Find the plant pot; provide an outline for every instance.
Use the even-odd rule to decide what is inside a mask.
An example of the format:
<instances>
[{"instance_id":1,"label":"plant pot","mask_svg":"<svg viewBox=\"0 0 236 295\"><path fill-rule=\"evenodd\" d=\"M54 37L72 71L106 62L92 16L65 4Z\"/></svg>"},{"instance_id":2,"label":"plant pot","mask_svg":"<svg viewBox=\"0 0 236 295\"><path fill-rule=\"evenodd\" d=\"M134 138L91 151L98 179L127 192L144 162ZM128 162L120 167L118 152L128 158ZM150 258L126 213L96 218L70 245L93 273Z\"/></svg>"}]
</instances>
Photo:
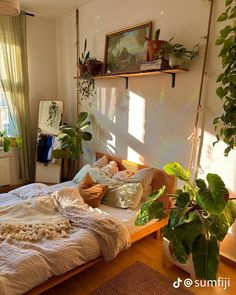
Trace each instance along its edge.
<instances>
[{"instance_id":1,"label":"plant pot","mask_svg":"<svg viewBox=\"0 0 236 295\"><path fill-rule=\"evenodd\" d=\"M97 60L88 60L87 63L87 70L90 75L94 76L98 75L101 71L102 67L102 62Z\"/></svg>"},{"instance_id":2,"label":"plant pot","mask_svg":"<svg viewBox=\"0 0 236 295\"><path fill-rule=\"evenodd\" d=\"M177 266L190 274L192 280L196 280L196 276L191 255L190 255L188 260L186 264L182 264L177 261L173 255L173 254L170 247L170 241L167 239L163 237L163 253L162 262L163 266L166 266L167 262L169 262Z\"/></svg>"},{"instance_id":3,"label":"plant pot","mask_svg":"<svg viewBox=\"0 0 236 295\"><path fill-rule=\"evenodd\" d=\"M87 65L83 64L78 64L78 77L82 77L81 78L88 72Z\"/></svg>"},{"instance_id":4,"label":"plant pot","mask_svg":"<svg viewBox=\"0 0 236 295\"><path fill-rule=\"evenodd\" d=\"M169 58L169 66L172 67L179 67L183 65L183 58L179 58L174 56L175 55L170 55Z\"/></svg>"},{"instance_id":5,"label":"plant pot","mask_svg":"<svg viewBox=\"0 0 236 295\"><path fill-rule=\"evenodd\" d=\"M150 40L147 42L148 54L148 60L151 61L155 59L156 59L156 55L159 50L163 47L163 45L167 43L166 41L160 40Z\"/></svg>"}]
</instances>

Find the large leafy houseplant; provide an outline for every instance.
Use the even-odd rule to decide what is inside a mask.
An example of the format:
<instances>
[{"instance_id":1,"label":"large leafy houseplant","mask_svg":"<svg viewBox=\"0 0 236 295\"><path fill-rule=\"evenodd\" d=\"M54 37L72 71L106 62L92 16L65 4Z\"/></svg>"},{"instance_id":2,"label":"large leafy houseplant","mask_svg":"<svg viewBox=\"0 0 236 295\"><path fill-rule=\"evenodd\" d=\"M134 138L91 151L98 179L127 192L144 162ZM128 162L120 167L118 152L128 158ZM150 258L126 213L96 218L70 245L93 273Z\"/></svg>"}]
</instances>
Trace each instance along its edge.
<instances>
[{"instance_id":1,"label":"large leafy houseplant","mask_svg":"<svg viewBox=\"0 0 236 295\"><path fill-rule=\"evenodd\" d=\"M219 262L219 242L223 240L229 228L235 220L236 216L236 211L235 204L229 198L229 194L222 179L218 175L209 173L206 178L207 182L202 179L198 179L193 183L190 181L191 175L189 171L184 169L178 162L173 162L165 165L163 169L167 174L174 175L185 183L183 188L176 191L174 195L170 195L175 199L175 204L170 210L169 220L163 231L163 236L170 241L170 247L174 257L179 263L186 263L190 254L192 254L193 264L197 278L209 280L216 278ZM158 198L164 194L165 187L164 187L150 195L137 214L136 225L143 225L155 218L161 219L166 216L166 210L164 210L161 202L157 202Z\"/></svg>"},{"instance_id":2,"label":"large leafy houseplant","mask_svg":"<svg viewBox=\"0 0 236 295\"><path fill-rule=\"evenodd\" d=\"M217 136L217 142L221 139L225 142L227 146L224 152L227 157L229 152L235 148L236 144L236 6L234 0L226 0L226 11L221 14L218 19L218 22L227 22L225 28L220 31L220 35L216 41L216 45L221 45L222 47L219 56L222 60L223 72L219 76L217 80L221 85L217 88L216 92L218 96L223 102L223 113L214 120L215 129L219 128Z\"/></svg>"},{"instance_id":3,"label":"large leafy houseplant","mask_svg":"<svg viewBox=\"0 0 236 295\"><path fill-rule=\"evenodd\" d=\"M73 160L77 160L80 153L83 153L82 142L83 140L88 141L92 140L92 135L90 132L84 131L86 128L90 126L90 121L87 120L88 114L87 112L80 112L75 126L72 126L64 125L60 127L60 132L57 138L61 143L61 147L62 148L53 150L52 155L55 158L62 158L66 159L67 158Z\"/></svg>"}]
</instances>

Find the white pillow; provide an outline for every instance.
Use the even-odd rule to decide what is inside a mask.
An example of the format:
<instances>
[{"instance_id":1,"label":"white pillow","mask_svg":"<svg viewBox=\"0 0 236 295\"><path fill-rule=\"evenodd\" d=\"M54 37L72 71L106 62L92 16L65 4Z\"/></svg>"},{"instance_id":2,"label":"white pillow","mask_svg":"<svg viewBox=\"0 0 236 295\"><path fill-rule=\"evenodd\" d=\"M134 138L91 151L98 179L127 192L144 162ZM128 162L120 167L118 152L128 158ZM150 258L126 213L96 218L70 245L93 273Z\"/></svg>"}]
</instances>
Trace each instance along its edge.
<instances>
[{"instance_id":1,"label":"white pillow","mask_svg":"<svg viewBox=\"0 0 236 295\"><path fill-rule=\"evenodd\" d=\"M106 166L107 164L108 166L108 160L106 155L103 156L103 157L99 159L93 164L93 168L101 169L102 168Z\"/></svg>"},{"instance_id":2,"label":"white pillow","mask_svg":"<svg viewBox=\"0 0 236 295\"><path fill-rule=\"evenodd\" d=\"M116 161L110 161L109 164L100 169L102 171L109 177L112 178L119 170L118 171L118 166Z\"/></svg>"},{"instance_id":3,"label":"white pillow","mask_svg":"<svg viewBox=\"0 0 236 295\"><path fill-rule=\"evenodd\" d=\"M108 177L105 173L101 171L94 168L89 169L89 173L92 178L96 183L108 185L108 188L101 202L112 207L127 208L135 209L139 204L142 197L143 191L143 186L139 183L125 183L121 181L117 181Z\"/></svg>"},{"instance_id":4,"label":"white pillow","mask_svg":"<svg viewBox=\"0 0 236 295\"><path fill-rule=\"evenodd\" d=\"M128 180L127 182L129 182L130 178L133 174L131 171L127 170L121 170L123 171L119 171L114 175L113 175L112 179L120 181L122 181L126 182L126 180Z\"/></svg>"},{"instance_id":5,"label":"white pillow","mask_svg":"<svg viewBox=\"0 0 236 295\"><path fill-rule=\"evenodd\" d=\"M84 207L86 205L85 207L89 207L83 202L85 201L83 199L79 192L79 189L77 188L65 188L61 190L54 192L52 195L55 201L60 204L61 207L64 208L72 206L80 206Z\"/></svg>"},{"instance_id":6,"label":"white pillow","mask_svg":"<svg viewBox=\"0 0 236 295\"><path fill-rule=\"evenodd\" d=\"M26 185L25 185L16 189L9 191L9 193L24 199L29 199L40 196L49 194L48 193L49 188L47 185L40 183L34 183Z\"/></svg>"},{"instance_id":7,"label":"white pillow","mask_svg":"<svg viewBox=\"0 0 236 295\"><path fill-rule=\"evenodd\" d=\"M84 178L87 173L92 167L90 164L87 164L83 166L75 176L73 179L73 182L78 183Z\"/></svg>"}]
</instances>

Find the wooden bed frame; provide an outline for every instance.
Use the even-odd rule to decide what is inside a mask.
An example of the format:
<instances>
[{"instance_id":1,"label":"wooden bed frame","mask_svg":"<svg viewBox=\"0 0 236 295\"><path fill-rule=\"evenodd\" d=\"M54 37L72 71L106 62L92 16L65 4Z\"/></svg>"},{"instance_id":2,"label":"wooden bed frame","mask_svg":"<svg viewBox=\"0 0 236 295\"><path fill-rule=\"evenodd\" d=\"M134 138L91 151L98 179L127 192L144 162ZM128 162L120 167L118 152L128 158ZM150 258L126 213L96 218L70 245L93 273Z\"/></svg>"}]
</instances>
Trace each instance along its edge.
<instances>
[{"instance_id":1,"label":"wooden bed frame","mask_svg":"<svg viewBox=\"0 0 236 295\"><path fill-rule=\"evenodd\" d=\"M26 295L34 295L39 294L55 286L72 277L95 264L103 260L103 256L98 258L80 266L59 276L54 276L50 278L45 282L26 293ZM175 178L172 176L166 174L163 170L155 169L154 175L152 183L153 191L165 185L166 189L165 193L169 194L174 192L175 184ZM139 240L155 232L155 237L158 239L161 235L161 229L166 225L168 221L168 217L165 218L150 225L140 229L141 230L131 235L131 243L134 243ZM149 167L118 158L110 155L106 155L109 161L114 159L118 164L119 170L123 170L128 169L134 171L134 172L143 168ZM96 153L96 160L104 156L104 154L102 153ZM168 200L168 196L161 200L165 202Z\"/></svg>"}]
</instances>

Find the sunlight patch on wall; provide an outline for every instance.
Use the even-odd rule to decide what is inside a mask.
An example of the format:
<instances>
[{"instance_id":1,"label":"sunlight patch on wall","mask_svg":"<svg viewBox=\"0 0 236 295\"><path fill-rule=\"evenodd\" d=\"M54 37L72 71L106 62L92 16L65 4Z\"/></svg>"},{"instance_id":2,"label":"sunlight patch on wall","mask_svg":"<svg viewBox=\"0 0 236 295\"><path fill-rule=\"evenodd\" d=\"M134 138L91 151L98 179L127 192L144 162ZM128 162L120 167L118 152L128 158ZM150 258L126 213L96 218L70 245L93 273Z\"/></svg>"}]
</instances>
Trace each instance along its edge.
<instances>
[{"instance_id":1,"label":"sunlight patch on wall","mask_svg":"<svg viewBox=\"0 0 236 295\"><path fill-rule=\"evenodd\" d=\"M111 90L110 102L110 106L108 112L108 118L114 123L116 123L116 88L114 87L112 87Z\"/></svg>"},{"instance_id":2,"label":"sunlight patch on wall","mask_svg":"<svg viewBox=\"0 0 236 295\"><path fill-rule=\"evenodd\" d=\"M144 143L145 128L145 99L131 91L129 93L129 104L128 125L128 131L130 135L131 135L141 142Z\"/></svg>"},{"instance_id":3,"label":"sunlight patch on wall","mask_svg":"<svg viewBox=\"0 0 236 295\"><path fill-rule=\"evenodd\" d=\"M236 150L229 153L228 157L225 157L224 154L225 144L222 142L217 143L213 148L212 142L216 141L215 135L205 131L204 136L204 141L202 151L201 162L202 174L199 175L200 178L205 177L209 173L215 173L221 176L227 187L236 197L236 168L235 164Z\"/></svg>"},{"instance_id":4,"label":"sunlight patch on wall","mask_svg":"<svg viewBox=\"0 0 236 295\"><path fill-rule=\"evenodd\" d=\"M143 165L144 163L144 157L142 156L133 149L130 147L128 147L127 152L127 160Z\"/></svg>"},{"instance_id":5,"label":"sunlight patch on wall","mask_svg":"<svg viewBox=\"0 0 236 295\"><path fill-rule=\"evenodd\" d=\"M113 133L109 132L109 134L111 138L107 140L107 148L108 152L115 154L116 150L115 148L116 146L116 137Z\"/></svg>"}]
</instances>

